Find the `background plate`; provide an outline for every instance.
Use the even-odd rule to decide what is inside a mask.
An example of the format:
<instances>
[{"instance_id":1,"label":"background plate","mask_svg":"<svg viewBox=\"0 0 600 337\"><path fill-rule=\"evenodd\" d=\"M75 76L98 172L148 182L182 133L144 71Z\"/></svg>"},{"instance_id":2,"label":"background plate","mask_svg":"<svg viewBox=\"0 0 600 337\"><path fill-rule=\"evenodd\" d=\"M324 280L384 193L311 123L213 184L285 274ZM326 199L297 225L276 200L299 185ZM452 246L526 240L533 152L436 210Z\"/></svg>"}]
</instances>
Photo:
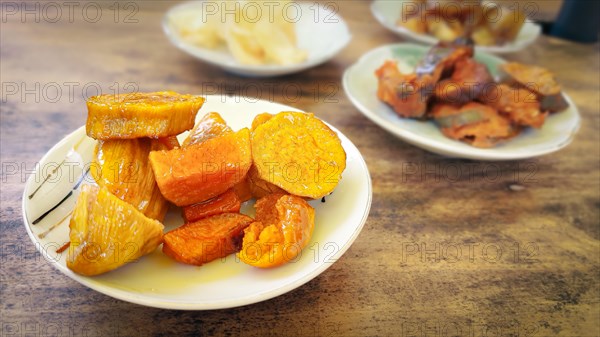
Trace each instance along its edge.
<instances>
[{"instance_id":1,"label":"background plate","mask_svg":"<svg viewBox=\"0 0 600 337\"><path fill-rule=\"evenodd\" d=\"M385 27L391 31L404 38L414 41L432 45L437 43L438 39L433 36L426 34L419 34L402 27L397 26L396 23L402 16L402 11L405 7L407 3L415 4L415 0L400 0L394 1L376 0L371 5L371 11L374 17ZM476 46L477 51L482 51L496 53L505 53L516 52L521 50L530 44L534 42L541 32L541 28L538 24L532 23L529 18L523 26L517 37L514 41L505 44L501 46Z\"/></svg>"},{"instance_id":2,"label":"background plate","mask_svg":"<svg viewBox=\"0 0 600 337\"><path fill-rule=\"evenodd\" d=\"M431 47L412 44L395 44L380 47L369 52L361 57L359 61L346 70L343 77L343 85L347 95L355 106L367 117L386 130L409 143L429 151L443 155L453 157L482 160L509 160L529 158L554 152L568 145L572 140L580 125L580 118L578 110L570 98L565 94L570 106L565 111L550 115L540 129L528 128L518 136L493 148L485 149L474 147L465 143L447 138L432 121L421 121L399 117L389 106L378 99L376 95L377 85L375 70L381 66L385 60L394 59L399 61L400 68L404 71L410 71ZM487 65L492 75L497 76L497 66L505 61L495 56L482 52L475 52L475 59Z\"/></svg>"},{"instance_id":3,"label":"background plate","mask_svg":"<svg viewBox=\"0 0 600 337\"><path fill-rule=\"evenodd\" d=\"M239 63L232 55L225 46L214 49L209 49L193 45L181 38L177 31L171 26L170 17L180 11L197 11L200 18L203 8L202 1L197 1L179 4L167 12L163 20L163 29L170 42L180 49L198 59L220 67L232 73L253 77L267 77L295 73L316 66L329 60L345 47L351 41L351 35L345 22L337 12L328 7L314 3L297 3L288 11L291 19L299 15L296 24L296 34L299 48L308 51L308 58L303 62L295 64L285 65L268 64L264 65L248 65ZM275 11L279 7L273 7Z\"/></svg>"}]
</instances>

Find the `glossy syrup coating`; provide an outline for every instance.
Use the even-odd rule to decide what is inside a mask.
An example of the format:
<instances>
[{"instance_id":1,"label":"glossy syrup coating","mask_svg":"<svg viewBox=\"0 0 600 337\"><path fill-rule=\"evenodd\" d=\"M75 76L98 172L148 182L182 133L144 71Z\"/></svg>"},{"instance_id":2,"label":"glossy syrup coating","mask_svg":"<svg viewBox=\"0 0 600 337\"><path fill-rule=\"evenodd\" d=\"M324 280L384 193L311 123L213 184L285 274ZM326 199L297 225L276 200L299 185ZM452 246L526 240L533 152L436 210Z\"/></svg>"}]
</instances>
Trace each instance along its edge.
<instances>
[{"instance_id":1,"label":"glossy syrup coating","mask_svg":"<svg viewBox=\"0 0 600 337\"><path fill-rule=\"evenodd\" d=\"M194 127L190 132L190 133L181 146L187 146L189 145L201 143L209 139L213 138L229 133L233 132L231 128L227 124L220 115L219 113L215 112L211 112L202 117L202 118Z\"/></svg>"},{"instance_id":2,"label":"glossy syrup coating","mask_svg":"<svg viewBox=\"0 0 600 337\"><path fill-rule=\"evenodd\" d=\"M146 217L133 206L110 193L106 188L87 185L83 185L70 221L70 242L69 253L67 257L67 267L77 273L89 276L101 274L115 269L135 260L155 250L161 242L164 227L159 221Z\"/></svg>"},{"instance_id":3,"label":"glossy syrup coating","mask_svg":"<svg viewBox=\"0 0 600 337\"><path fill-rule=\"evenodd\" d=\"M134 206L148 217L162 221L169 207L168 203L161 193L157 185L148 158L150 151L163 150L168 147L160 141L147 138L138 138L140 139L98 141L95 151L95 158L90 171L98 185L105 187L113 194Z\"/></svg>"},{"instance_id":4,"label":"glossy syrup coating","mask_svg":"<svg viewBox=\"0 0 600 337\"><path fill-rule=\"evenodd\" d=\"M233 188L218 196L203 202L183 207L183 218L186 223L193 222L204 218L223 213L235 213L240 212L241 202Z\"/></svg>"},{"instance_id":5,"label":"glossy syrup coating","mask_svg":"<svg viewBox=\"0 0 600 337\"><path fill-rule=\"evenodd\" d=\"M204 102L204 97L180 94L170 91L159 92L143 93L106 94L92 97L87 101L88 115L86 126L86 131L89 136L96 139L130 139L143 137L160 138L177 135L182 132L190 129L194 126L195 116Z\"/></svg>"},{"instance_id":6,"label":"glossy syrup coating","mask_svg":"<svg viewBox=\"0 0 600 337\"><path fill-rule=\"evenodd\" d=\"M515 136L520 132L519 128L513 126L508 118L498 113L497 109L478 103L472 102L461 107L457 107L446 104L439 104L435 106L432 113L433 117L440 126L443 134L448 137L457 140L463 141L477 147L486 148L492 147L498 143L509 139Z\"/></svg>"},{"instance_id":7,"label":"glossy syrup coating","mask_svg":"<svg viewBox=\"0 0 600 337\"><path fill-rule=\"evenodd\" d=\"M250 265L261 268L269 268L279 266L295 259L310 241L314 228L315 210L305 200L297 196L280 194L272 194L257 201L255 205L256 211L256 221L244 230L243 244L238 256L242 261Z\"/></svg>"}]
</instances>

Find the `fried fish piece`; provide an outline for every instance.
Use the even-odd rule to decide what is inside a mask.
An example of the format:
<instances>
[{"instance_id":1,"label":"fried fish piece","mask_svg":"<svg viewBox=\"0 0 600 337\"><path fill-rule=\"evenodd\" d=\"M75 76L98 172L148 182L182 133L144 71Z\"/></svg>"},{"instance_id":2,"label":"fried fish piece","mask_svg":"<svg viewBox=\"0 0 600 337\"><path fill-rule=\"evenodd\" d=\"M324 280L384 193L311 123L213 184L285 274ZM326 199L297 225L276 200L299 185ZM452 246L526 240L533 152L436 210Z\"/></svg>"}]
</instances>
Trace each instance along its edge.
<instances>
[{"instance_id":1,"label":"fried fish piece","mask_svg":"<svg viewBox=\"0 0 600 337\"><path fill-rule=\"evenodd\" d=\"M528 90L522 87L513 88L505 84L500 84L497 87L494 95L483 95L479 98L488 105L496 109L501 113L506 116L514 123L518 125L540 128L544 123L548 113L541 110L541 106L537 96L534 92Z\"/></svg>"},{"instance_id":2,"label":"fried fish piece","mask_svg":"<svg viewBox=\"0 0 600 337\"><path fill-rule=\"evenodd\" d=\"M523 88L533 92L537 95L540 102L540 109L544 112L557 112L565 110L569 105L565 98L560 86L556 80L554 74L542 67L522 64L514 62L504 63L499 67L503 77L502 81L510 86Z\"/></svg>"},{"instance_id":3,"label":"fried fish piece","mask_svg":"<svg viewBox=\"0 0 600 337\"><path fill-rule=\"evenodd\" d=\"M110 193L107 188L88 185L83 185L70 221L70 240L69 253L67 257L67 267L79 274L89 276L101 274L115 269L154 251L162 241L164 227L159 221L146 217L133 206Z\"/></svg>"},{"instance_id":4,"label":"fried fish piece","mask_svg":"<svg viewBox=\"0 0 600 337\"><path fill-rule=\"evenodd\" d=\"M86 126L87 135L93 138L105 140L110 139L129 139L145 137L154 138L161 138L176 135L193 127L196 114L204 102L204 97L189 95L184 95L171 91L162 92L111 94L106 94L92 97L87 101L88 115Z\"/></svg>"},{"instance_id":5,"label":"fried fish piece","mask_svg":"<svg viewBox=\"0 0 600 337\"><path fill-rule=\"evenodd\" d=\"M530 65L527 65L515 62L508 62L498 66L504 78L503 81L509 83L513 81L526 88L542 96L550 96L558 94L561 92L561 87L556 81L554 74L542 67Z\"/></svg>"},{"instance_id":6,"label":"fried fish piece","mask_svg":"<svg viewBox=\"0 0 600 337\"><path fill-rule=\"evenodd\" d=\"M434 106L432 113L434 119L440 127L443 134L450 138L468 143L474 146L484 148L492 147L498 143L509 139L515 136L520 132L520 128L513 126L509 119L499 114L497 110L493 108L479 103L471 102L461 107L445 104L439 104Z\"/></svg>"},{"instance_id":7,"label":"fried fish piece","mask_svg":"<svg viewBox=\"0 0 600 337\"><path fill-rule=\"evenodd\" d=\"M400 117L420 118L426 115L428 100L433 92L433 83L430 77L421 80L416 74L402 74L398 68L396 62L388 60L381 67L376 70L375 74L378 80L377 97L391 107Z\"/></svg>"}]
</instances>

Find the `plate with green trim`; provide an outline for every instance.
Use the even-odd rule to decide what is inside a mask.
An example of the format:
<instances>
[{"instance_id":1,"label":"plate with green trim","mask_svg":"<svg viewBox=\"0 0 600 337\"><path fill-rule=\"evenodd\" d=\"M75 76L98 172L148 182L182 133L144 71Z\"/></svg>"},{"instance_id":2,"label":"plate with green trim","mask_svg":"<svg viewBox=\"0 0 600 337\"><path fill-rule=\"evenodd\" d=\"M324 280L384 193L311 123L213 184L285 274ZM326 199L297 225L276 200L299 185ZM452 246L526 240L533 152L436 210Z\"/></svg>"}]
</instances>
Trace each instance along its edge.
<instances>
[{"instance_id":1,"label":"plate with green trim","mask_svg":"<svg viewBox=\"0 0 600 337\"><path fill-rule=\"evenodd\" d=\"M405 73L411 72L419 61L431 47L405 43L387 45L374 49L364 55L344 72L342 83L347 96L358 110L377 125L408 143L434 153L450 157L467 159L495 161L524 159L548 154L559 150L571 143L580 126L581 121L578 109L568 95L564 94L569 106L566 110L550 115L540 129L527 128L516 137L490 148L477 148L465 143L447 138L432 121L423 121L399 117L390 106L379 100L376 94L378 85L375 71L387 60L397 60L399 69ZM498 77L498 66L506 61L496 56L483 52L476 51L474 59L487 65L493 76Z\"/></svg>"}]
</instances>

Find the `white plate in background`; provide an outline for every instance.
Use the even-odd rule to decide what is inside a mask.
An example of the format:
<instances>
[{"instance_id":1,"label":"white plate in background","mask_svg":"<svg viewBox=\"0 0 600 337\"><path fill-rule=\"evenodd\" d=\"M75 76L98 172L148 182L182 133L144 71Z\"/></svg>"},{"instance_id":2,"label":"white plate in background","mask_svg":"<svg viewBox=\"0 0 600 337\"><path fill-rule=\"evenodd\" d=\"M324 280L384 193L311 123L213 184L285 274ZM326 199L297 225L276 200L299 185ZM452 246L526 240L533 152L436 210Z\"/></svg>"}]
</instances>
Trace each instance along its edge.
<instances>
[{"instance_id":1,"label":"white plate in background","mask_svg":"<svg viewBox=\"0 0 600 337\"><path fill-rule=\"evenodd\" d=\"M183 3L172 8L165 15L162 23L163 29L170 42L183 51L203 61L220 67L232 73L252 77L269 77L295 73L321 64L331 59L351 41L351 35L345 22L335 10L329 6L312 3L298 3L294 5L294 10L289 10L290 14L297 10L299 17L295 24L298 44L298 48L308 52L308 58L299 64L281 65L272 64L260 65L248 65L240 63L235 59L225 46L214 49L205 48L191 44L181 37L171 23L171 18L181 11L196 11L201 17L202 11L206 7L201 4L207 1L196 1Z\"/></svg>"},{"instance_id":2,"label":"white plate in background","mask_svg":"<svg viewBox=\"0 0 600 337\"><path fill-rule=\"evenodd\" d=\"M440 41L432 35L416 33L408 29L397 25L396 23L402 16L402 11L408 3L416 4L416 0L397 0L393 1L377 0L372 2L371 7L371 11L374 17L385 27L391 31L404 38L417 42L434 45ZM500 46L476 46L476 51L481 51L495 53L508 53L520 51L535 41L541 32L541 28L538 24L532 23L528 18L515 40Z\"/></svg>"}]
</instances>

